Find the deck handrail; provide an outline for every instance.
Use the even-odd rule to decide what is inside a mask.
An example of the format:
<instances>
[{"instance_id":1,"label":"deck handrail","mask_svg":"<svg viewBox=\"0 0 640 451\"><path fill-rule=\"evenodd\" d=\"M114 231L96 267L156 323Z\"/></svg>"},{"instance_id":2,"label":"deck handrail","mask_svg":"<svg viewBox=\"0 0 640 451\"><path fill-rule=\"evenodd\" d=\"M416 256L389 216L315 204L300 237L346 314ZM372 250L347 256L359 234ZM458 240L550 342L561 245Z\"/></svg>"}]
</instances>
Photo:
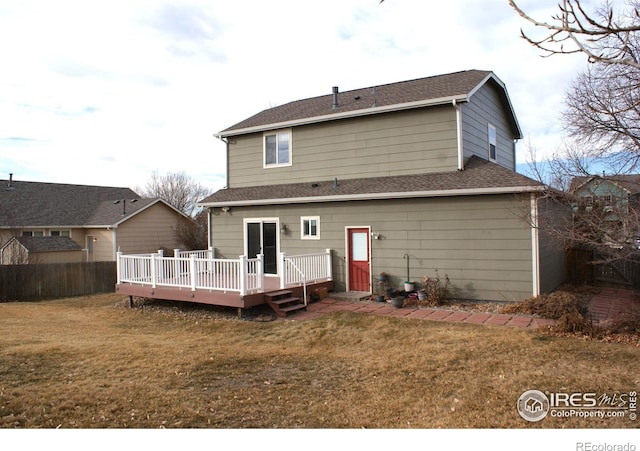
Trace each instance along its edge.
<instances>
[{"instance_id":1,"label":"deck handrail","mask_svg":"<svg viewBox=\"0 0 640 451\"><path fill-rule=\"evenodd\" d=\"M293 255L280 254L282 272L281 281L281 289L291 286L298 286L302 285L305 296L305 304L307 303L306 294L306 285L310 283L333 280L332 276L331 249L326 249L325 252Z\"/></svg>"},{"instance_id":2,"label":"deck handrail","mask_svg":"<svg viewBox=\"0 0 640 451\"><path fill-rule=\"evenodd\" d=\"M197 289L205 289L237 292L242 295L264 290L264 278L262 255L251 259L241 256L237 259L223 259L197 258L195 254L185 257L164 257L157 254L137 255L127 255L117 252L117 284L125 283L145 285L149 285L153 288L160 286L164 286L189 289L193 291Z\"/></svg>"},{"instance_id":3,"label":"deck handrail","mask_svg":"<svg viewBox=\"0 0 640 451\"><path fill-rule=\"evenodd\" d=\"M242 295L264 291L264 255L259 255L253 259L242 255L237 259L200 258L198 252L190 251L186 254L174 249L174 257L165 257L162 253L127 255L117 252L117 282L155 287L160 286L194 290L198 289L237 292ZM293 255L281 254L281 287L296 286L304 286L306 299L306 285L315 282L332 280L331 250L327 249L324 253Z\"/></svg>"}]
</instances>

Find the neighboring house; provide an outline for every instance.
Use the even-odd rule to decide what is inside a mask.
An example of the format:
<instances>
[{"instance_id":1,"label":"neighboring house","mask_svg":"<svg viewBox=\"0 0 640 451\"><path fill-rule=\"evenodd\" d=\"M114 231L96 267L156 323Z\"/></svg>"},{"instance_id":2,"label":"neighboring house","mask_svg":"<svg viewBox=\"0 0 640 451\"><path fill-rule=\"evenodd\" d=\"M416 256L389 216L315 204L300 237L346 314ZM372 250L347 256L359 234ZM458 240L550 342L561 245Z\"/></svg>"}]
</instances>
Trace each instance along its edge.
<instances>
[{"instance_id":1,"label":"neighboring house","mask_svg":"<svg viewBox=\"0 0 640 451\"><path fill-rule=\"evenodd\" d=\"M0 265L7 265L37 263L57 263L82 262L84 258L82 247L68 236L18 236L12 238L0 248Z\"/></svg>"},{"instance_id":2,"label":"neighboring house","mask_svg":"<svg viewBox=\"0 0 640 451\"><path fill-rule=\"evenodd\" d=\"M179 221L187 217L161 199L142 199L135 192L128 188L92 186L18 181L11 176L9 180L0 180L0 247L6 249L7 255L11 252L29 252L31 262L35 251L39 256L37 261L68 261L79 257L75 249L57 250L56 246L70 246L70 240L81 247L82 261L115 261L117 251L132 253L143 253L154 252L160 249L173 249L179 247L174 235L174 230ZM24 238L56 238L44 240L24 240ZM3 256L3 263L10 258Z\"/></svg>"},{"instance_id":3,"label":"neighboring house","mask_svg":"<svg viewBox=\"0 0 640 451\"><path fill-rule=\"evenodd\" d=\"M208 208L210 245L221 258L264 255L264 272L273 278L283 276L280 252L297 255L331 250L335 290L374 292L373 278L382 270L390 275L391 285L401 290L406 277L421 282L424 275L448 274L455 297L489 300L518 300L557 288L565 279L564 246L554 243L535 226L544 186L515 172L517 140L523 137L504 83L490 71L467 71L342 92L334 87L331 94L287 103L261 112L217 134L227 145L227 187L202 200L199 205Z\"/></svg>"},{"instance_id":4,"label":"neighboring house","mask_svg":"<svg viewBox=\"0 0 640 451\"><path fill-rule=\"evenodd\" d=\"M638 208L640 204L640 174L602 176L588 176L574 178L571 183L570 192L573 198L573 208L576 220L584 222L584 227L597 227L601 229L603 241L609 241L613 247L618 247L624 244L640 245L640 225L638 221Z\"/></svg>"}]
</instances>

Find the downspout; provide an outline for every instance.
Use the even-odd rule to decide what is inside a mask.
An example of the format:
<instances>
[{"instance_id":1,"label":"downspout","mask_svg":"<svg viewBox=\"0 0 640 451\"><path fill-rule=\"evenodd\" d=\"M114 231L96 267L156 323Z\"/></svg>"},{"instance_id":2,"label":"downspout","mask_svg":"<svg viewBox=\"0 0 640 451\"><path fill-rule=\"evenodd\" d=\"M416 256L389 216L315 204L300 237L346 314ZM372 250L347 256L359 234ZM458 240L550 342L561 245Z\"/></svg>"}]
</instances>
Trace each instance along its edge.
<instances>
[{"instance_id":1,"label":"downspout","mask_svg":"<svg viewBox=\"0 0 640 451\"><path fill-rule=\"evenodd\" d=\"M208 209L207 207L207 229L208 249L213 249L212 230L212 222L213 208L209 207Z\"/></svg>"},{"instance_id":2,"label":"downspout","mask_svg":"<svg viewBox=\"0 0 640 451\"><path fill-rule=\"evenodd\" d=\"M225 184L224 189L229 188L229 141L221 135L213 135L225 143ZM213 249L215 253L213 246L212 231L213 231L212 226L213 208L209 207L207 210L207 219L208 249Z\"/></svg>"},{"instance_id":3,"label":"downspout","mask_svg":"<svg viewBox=\"0 0 640 451\"><path fill-rule=\"evenodd\" d=\"M451 101L453 106L456 111L456 123L457 145L458 170L464 170L463 147L462 126L462 114L460 105L457 102L455 98Z\"/></svg>"},{"instance_id":4,"label":"downspout","mask_svg":"<svg viewBox=\"0 0 640 451\"><path fill-rule=\"evenodd\" d=\"M225 156L226 160L225 165L225 188L229 188L229 141L225 138L219 135L213 135L225 143Z\"/></svg>"},{"instance_id":5,"label":"downspout","mask_svg":"<svg viewBox=\"0 0 640 451\"><path fill-rule=\"evenodd\" d=\"M531 197L530 206L531 210L530 214L531 220L531 235L532 257L532 295L535 297L540 295L540 267L539 244L539 240L538 207L538 198L535 193L531 193Z\"/></svg>"}]
</instances>

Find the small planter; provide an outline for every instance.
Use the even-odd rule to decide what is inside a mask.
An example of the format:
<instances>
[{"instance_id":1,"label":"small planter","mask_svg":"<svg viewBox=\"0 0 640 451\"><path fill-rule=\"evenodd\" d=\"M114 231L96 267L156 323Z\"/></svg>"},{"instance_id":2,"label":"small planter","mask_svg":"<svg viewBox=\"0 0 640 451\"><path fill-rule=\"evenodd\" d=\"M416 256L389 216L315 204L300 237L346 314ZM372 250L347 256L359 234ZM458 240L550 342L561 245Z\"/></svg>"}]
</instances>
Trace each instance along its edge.
<instances>
[{"instance_id":1,"label":"small planter","mask_svg":"<svg viewBox=\"0 0 640 451\"><path fill-rule=\"evenodd\" d=\"M399 308L400 308L403 306L404 302L404 298L399 297L395 297L391 299L391 303L394 307Z\"/></svg>"},{"instance_id":2,"label":"small planter","mask_svg":"<svg viewBox=\"0 0 640 451\"><path fill-rule=\"evenodd\" d=\"M377 276L377 280L381 282L386 282L388 278L387 274L385 273L381 273Z\"/></svg>"},{"instance_id":3,"label":"small planter","mask_svg":"<svg viewBox=\"0 0 640 451\"><path fill-rule=\"evenodd\" d=\"M415 282L404 282L404 289L406 292L410 292L414 291Z\"/></svg>"},{"instance_id":4,"label":"small planter","mask_svg":"<svg viewBox=\"0 0 640 451\"><path fill-rule=\"evenodd\" d=\"M385 296L383 295L378 295L377 297L377 301L380 302L385 302Z\"/></svg>"},{"instance_id":5,"label":"small planter","mask_svg":"<svg viewBox=\"0 0 640 451\"><path fill-rule=\"evenodd\" d=\"M426 294L425 290L419 290L417 293L419 302L420 301L424 301L426 298Z\"/></svg>"}]
</instances>

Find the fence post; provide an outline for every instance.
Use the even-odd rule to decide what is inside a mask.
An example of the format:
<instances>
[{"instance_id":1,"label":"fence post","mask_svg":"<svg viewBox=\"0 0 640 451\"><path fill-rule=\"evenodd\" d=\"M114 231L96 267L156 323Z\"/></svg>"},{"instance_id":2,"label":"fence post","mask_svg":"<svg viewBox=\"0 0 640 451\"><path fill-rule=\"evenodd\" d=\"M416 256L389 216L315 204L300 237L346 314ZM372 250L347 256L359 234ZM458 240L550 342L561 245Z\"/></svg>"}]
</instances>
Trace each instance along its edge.
<instances>
[{"instance_id":1,"label":"fence post","mask_svg":"<svg viewBox=\"0 0 640 451\"><path fill-rule=\"evenodd\" d=\"M122 279L121 274L121 262L122 252L118 251L116 255L117 255L116 264L116 276L117 284L120 284Z\"/></svg>"},{"instance_id":2,"label":"fence post","mask_svg":"<svg viewBox=\"0 0 640 451\"><path fill-rule=\"evenodd\" d=\"M331 280L333 279L332 274L332 268L331 253L331 249L329 248L325 250L327 254L326 261L326 275L327 273L329 279Z\"/></svg>"},{"instance_id":3,"label":"fence post","mask_svg":"<svg viewBox=\"0 0 640 451\"><path fill-rule=\"evenodd\" d=\"M247 260L246 256L242 255L239 258L239 273L240 295L243 296L246 294L246 289L247 267Z\"/></svg>"},{"instance_id":4,"label":"fence post","mask_svg":"<svg viewBox=\"0 0 640 451\"><path fill-rule=\"evenodd\" d=\"M192 254L190 258L190 264L189 262L190 267L191 285L191 290L194 291L196 290L196 283L197 279L196 268L196 258L195 254Z\"/></svg>"}]
</instances>

